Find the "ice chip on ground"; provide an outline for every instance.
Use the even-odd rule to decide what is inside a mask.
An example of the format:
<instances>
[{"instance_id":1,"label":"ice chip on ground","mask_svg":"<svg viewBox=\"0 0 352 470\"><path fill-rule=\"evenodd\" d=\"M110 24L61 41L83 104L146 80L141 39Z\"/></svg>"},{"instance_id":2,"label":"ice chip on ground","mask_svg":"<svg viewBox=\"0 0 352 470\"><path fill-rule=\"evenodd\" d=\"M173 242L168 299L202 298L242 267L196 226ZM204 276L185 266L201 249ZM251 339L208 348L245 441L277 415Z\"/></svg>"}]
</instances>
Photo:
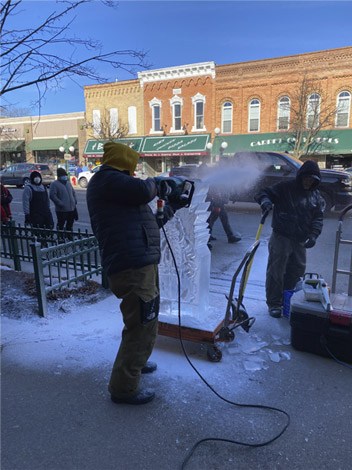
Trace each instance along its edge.
<instances>
[{"instance_id":1,"label":"ice chip on ground","mask_svg":"<svg viewBox=\"0 0 352 470\"><path fill-rule=\"evenodd\" d=\"M246 371L258 371L263 369L265 364L263 360L259 358L255 358L251 359L246 359L244 362L244 367Z\"/></svg>"},{"instance_id":2,"label":"ice chip on ground","mask_svg":"<svg viewBox=\"0 0 352 470\"><path fill-rule=\"evenodd\" d=\"M282 358L288 360L292 359L291 358L291 353L289 352L281 352L279 353L281 357Z\"/></svg>"},{"instance_id":3,"label":"ice chip on ground","mask_svg":"<svg viewBox=\"0 0 352 470\"><path fill-rule=\"evenodd\" d=\"M281 359L280 354L279 352L270 352L269 355L270 359L274 362L280 362Z\"/></svg>"}]
</instances>

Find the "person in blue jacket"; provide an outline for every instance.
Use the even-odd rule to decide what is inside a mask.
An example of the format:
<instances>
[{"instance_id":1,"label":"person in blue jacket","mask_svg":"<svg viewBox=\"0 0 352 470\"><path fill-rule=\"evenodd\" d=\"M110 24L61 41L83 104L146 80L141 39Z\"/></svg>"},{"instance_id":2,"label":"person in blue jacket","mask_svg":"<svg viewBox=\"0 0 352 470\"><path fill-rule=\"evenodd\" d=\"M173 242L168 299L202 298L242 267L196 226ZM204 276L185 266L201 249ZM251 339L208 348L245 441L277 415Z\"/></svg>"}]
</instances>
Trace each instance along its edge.
<instances>
[{"instance_id":1,"label":"person in blue jacket","mask_svg":"<svg viewBox=\"0 0 352 470\"><path fill-rule=\"evenodd\" d=\"M321 179L321 175L317 163L308 159L300 168L297 173L296 178L289 181L283 181L263 189L255 196L255 200L260 204L263 212L268 213L273 207L272 232L269 242L269 254L266 275L266 299L270 316L277 318L282 315L283 291L294 289L300 278L304 275L306 266L306 249L314 246L322 230L323 224L323 210L324 202L318 189Z\"/></svg>"}]
</instances>

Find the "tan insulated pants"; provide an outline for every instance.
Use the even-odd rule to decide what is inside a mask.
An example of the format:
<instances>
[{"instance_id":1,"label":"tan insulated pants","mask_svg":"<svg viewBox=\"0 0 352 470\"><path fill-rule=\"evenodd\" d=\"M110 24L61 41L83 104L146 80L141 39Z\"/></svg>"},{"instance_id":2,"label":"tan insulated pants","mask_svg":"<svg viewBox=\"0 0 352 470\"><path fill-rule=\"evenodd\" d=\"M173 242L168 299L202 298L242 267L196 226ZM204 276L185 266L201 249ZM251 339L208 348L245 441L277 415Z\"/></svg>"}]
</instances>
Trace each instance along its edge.
<instances>
[{"instance_id":1,"label":"tan insulated pants","mask_svg":"<svg viewBox=\"0 0 352 470\"><path fill-rule=\"evenodd\" d=\"M154 302L159 296L158 265L150 265L137 269L130 269L120 272L109 277L110 290L118 297L122 299L120 307L124 323L121 342L112 370L109 386L109 392L118 397L130 395L137 391L140 379L141 371L152 352L157 334L158 321L157 314L159 308L154 306Z\"/></svg>"}]
</instances>

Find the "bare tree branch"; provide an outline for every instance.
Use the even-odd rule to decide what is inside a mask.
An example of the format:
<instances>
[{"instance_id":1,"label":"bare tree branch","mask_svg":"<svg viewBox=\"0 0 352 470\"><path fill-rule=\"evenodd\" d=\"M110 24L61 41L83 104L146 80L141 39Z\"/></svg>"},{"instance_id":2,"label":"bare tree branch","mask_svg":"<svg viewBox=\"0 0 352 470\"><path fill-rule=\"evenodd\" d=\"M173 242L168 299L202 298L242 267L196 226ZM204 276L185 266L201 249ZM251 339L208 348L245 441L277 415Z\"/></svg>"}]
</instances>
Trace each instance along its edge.
<instances>
[{"instance_id":1,"label":"bare tree branch","mask_svg":"<svg viewBox=\"0 0 352 470\"><path fill-rule=\"evenodd\" d=\"M327 129L331 126L331 120L335 117L337 110L336 106L328 102L320 84L316 80L309 78L307 72L303 77L296 91L293 95L289 106L290 116L290 127L286 134L287 140L289 144L291 152L298 158L307 155L317 153L323 144L319 136L322 130Z\"/></svg>"},{"instance_id":2,"label":"bare tree branch","mask_svg":"<svg viewBox=\"0 0 352 470\"><path fill-rule=\"evenodd\" d=\"M0 96L19 90L35 86L38 91L38 103L40 103L49 87L58 86L63 78L73 78L83 77L94 82L103 83L108 80L101 72L101 64L107 65L112 69L123 69L133 74L138 70L148 68L146 61L146 52L133 50L116 50L105 52L101 43L90 38L84 39L68 35L77 17L79 8L93 0L69 0L52 2L54 11L32 28L33 17L20 8L27 6L24 0L6 0L1 3L0 14L0 32L2 40L0 55L0 71L2 79L0 90ZM28 29L16 28L16 21L19 15L28 14ZM102 0L103 4L111 8L117 7L117 3L109 0ZM61 46L65 46L63 58Z\"/></svg>"}]
</instances>

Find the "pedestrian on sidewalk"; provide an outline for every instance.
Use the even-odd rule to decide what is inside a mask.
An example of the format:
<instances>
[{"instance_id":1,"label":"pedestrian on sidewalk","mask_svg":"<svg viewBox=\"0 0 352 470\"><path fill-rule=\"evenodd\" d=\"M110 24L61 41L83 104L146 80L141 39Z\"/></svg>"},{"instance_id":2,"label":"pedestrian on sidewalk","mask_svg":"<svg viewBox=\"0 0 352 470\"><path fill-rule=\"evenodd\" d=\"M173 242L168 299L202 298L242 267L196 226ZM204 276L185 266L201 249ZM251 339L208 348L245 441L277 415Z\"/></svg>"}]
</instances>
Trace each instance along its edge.
<instances>
[{"instance_id":1,"label":"pedestrian on sidewalk","mask_svg":"<svg viewBox=\"0 0 352 470\"><path fill-rule=\"evenodd\" d=\"M57 229L60 230L72 231L74 221L78 219L78 214L76 206L77 204L76 194L69 180L66 170L62 168L57 168L57 179L50 186L50 199L54 202L57 219Z\"/></svg>"},{"instance_id":2,"label":"pedestrian on sidewalk","mask_svg":"<svg viewBox=\"0 0 352 470\"><path fill-rule=\"evenodd\" d=\"M154 391L147 389L139 389L139 385L141 374L155 371L157 364L148 361L153 349L157 333L159 306L159 294L158 265L160 261L160 238L159 227L172 217L177 207L172 208L166 204L164 208L164 218L159 220L148 205L157 195L158 187L156 179L148 178L144 180L133 177L140 155L129 147L119 143L109 142L104 145L104 151L101 169L91 178L87 191L87 203L93 231L98 240L103 268L108 278L110 289L118 299L122 299L120 306L124 324L121 342L113 367L109 383L109 392L114 403L143 404L152 400L155 395Z\"/></svg>"},{"instance_id":3,"label":"pedestrian on sidewalk","mask_svg":"<svg viewBox=\"0 0 352 470\"><path fill-rule=\"evenodd\" d=\"M39 171L32 171L30 175L30 183L24 187L22 199L25 218L25 224L29 224L35 227L52 229L54 225L52 214L50 208L50 203L47 189L42 183L42 177Z\"/></svg>"},{"instance_id":4,"label":"pedestrian on sidewalk","mask_svg":"<svg viewBox=\"0 0 352 470\"><path fill-rule=\"evenodd\" d=\"M308 159L298 171L295 179L277 183L260 191L254 198L261 206L263 213L268 213L273 207L272 232L269 242L269 255L266 274L266 299L270 316L277 318L282 315L283 291L294 289L298 281L304 275L306 267L306 249L314 246L323 226L323 200L318 189L321 178L320 170L316 162Z\"/></svg>"},{"instance_id":5,"label":"pedestrian on sidewalk","mask_svg":"<svg viewBox=\"0 0 352 470\"><path fill-rule=\"evenodd\" d=\"M10 204L13 198L13 197L8 189L1 183L1 222L4 223L9 223L12 218L12 216Z\"/></svg>"},{"instance_id":6,"label":"pedestrian on sidewalk","mask_svg":"<svg viewBox=\"0 0 352 470\"><path fill-rule=\"evenodd\" d=\"M209 242L216 240L216 238L212 234L214 224L219 217L221 222L229 243L235 243L241 241L241 235L237 232L234 233L232 228L229 222L228 215L225 205L229 202L229 195L226 188L222 188L220 184L218 184L210 187L207 198L210 202L209 210L210 214L208 219L208 223L210 232Z\"/></svg>"}]
</instances>

